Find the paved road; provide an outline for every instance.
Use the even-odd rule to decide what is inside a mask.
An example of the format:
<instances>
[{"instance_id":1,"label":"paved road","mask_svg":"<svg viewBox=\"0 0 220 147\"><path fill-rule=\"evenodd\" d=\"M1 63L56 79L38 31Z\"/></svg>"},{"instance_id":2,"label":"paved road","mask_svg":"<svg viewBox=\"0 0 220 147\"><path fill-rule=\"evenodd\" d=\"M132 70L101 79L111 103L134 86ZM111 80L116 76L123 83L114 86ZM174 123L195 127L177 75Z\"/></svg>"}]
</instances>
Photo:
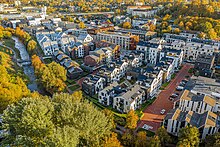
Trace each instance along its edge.
<instances>
[{"instance_id":1,"label":"paved road","mask_svg":"<svg viewBox=\"0 0 220 147\"><path fill-rule=\"evenodd\" d=\"M172 93L174 93L176 88L183 79L185 79L185 76L189 75L188 71L192 66L193 65L185 64L182 68L177 74L175 78L174 78L166 88L166 89L160 92L157 98L152 105L151 105L144 110L144 116L140 119L142 120L138 123L138 127L142 127L145 124L153 127L150 130L154 132L160 127L160 126L163 119L168 111L173 108L173 102L170 101L169 98ZM167 110L165 111L167 112L163 115L160 114L160 111L163 109Z\"/></svg>"}]
</instances>

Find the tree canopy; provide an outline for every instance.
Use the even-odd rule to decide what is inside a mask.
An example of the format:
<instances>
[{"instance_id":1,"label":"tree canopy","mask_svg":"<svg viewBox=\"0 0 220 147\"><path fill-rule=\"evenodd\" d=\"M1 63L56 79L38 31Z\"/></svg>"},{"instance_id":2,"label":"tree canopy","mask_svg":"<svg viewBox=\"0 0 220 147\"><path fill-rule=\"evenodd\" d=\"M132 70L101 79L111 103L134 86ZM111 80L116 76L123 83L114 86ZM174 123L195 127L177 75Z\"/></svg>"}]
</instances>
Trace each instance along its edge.
<instances>
[{"instance_id":1,"label":"tree canopy","mask_svg":"<svg viewBox=\"0 0 220 147\"><path fill-rule=\"evenodd\" d=\"M98 110L91 104L86 101L81 99L82 96L74 97L79 94L70 95L62 93L60 94L56 94L51 98L40 96L35 98L31 97L21 99L17 104L10 105L4 112L3 119L3 128L10 132L6 136L6 137L3 141L3 145L18 146L44 146L46 145L51 147L56 146L73 147L78 145L81 146L100 146L105 138L111 134L112 125L110 122L108 117L106 117L104 113ZM111 135L110 140L115 140L115 134ZM107 142L110 141L107 138Z\"/></svg>"},{"instance_id":2,"label":"tree canopy","mask_svg":"<svg viewBox=\"0 0 220 147\"><path fill-rule=\"evenodd\" d=\"M49 64L45 65L47 64L42 63L41 59L38 56L34 55L32 57L32 65L33 65L35 69L35 73L40 82L46 90L52 94L58 92L62 92L66 87L66 86L65 82L67 78L66 77L66 71L64 67L55 62L53 62Z\"/></svg>"},{"instance_id":3,"label":"tree canopy","mask_svg":"<svg viewBox=\"0 0 220 147\"><path fill-rule=\"evenodd\" d=\"M198 146L200 141L199 138L199 132L197 128L196 127L186 126L187 127L183 128L180 130L178 140L179 140L177 146L181 147L182 146L192 147L196 147Z\"/></svg>"}]
</instances>

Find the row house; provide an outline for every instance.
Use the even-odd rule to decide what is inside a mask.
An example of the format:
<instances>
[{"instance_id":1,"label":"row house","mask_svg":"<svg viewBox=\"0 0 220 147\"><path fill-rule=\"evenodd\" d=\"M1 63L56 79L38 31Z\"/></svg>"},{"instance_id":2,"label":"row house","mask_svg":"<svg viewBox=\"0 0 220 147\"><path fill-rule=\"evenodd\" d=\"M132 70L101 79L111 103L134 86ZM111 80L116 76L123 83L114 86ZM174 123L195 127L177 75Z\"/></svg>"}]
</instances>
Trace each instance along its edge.
<instances>
[{"instance_id":1,"label":"row house","mask_svg":"<svg viewBox=\"0 0 220 147\"><path fill-rule=\"evenodd\" d=\"M55 60L57 62L64 67L67 71L67 76L72 79L74 79L80 76L83 72L84 71L80 68L78 63L72 60L71 59L70 57L65 54L61 51L56 51L53 53L53 57Z\"/></svg>"},{"instance_id":2,"label":"row house","mask_svg":"<svg viewBox=\"0 0 220 147\"><path fill-rule=\"evenodd\" d=\"M172 59L166 58L162 58L159 63L156 64L156 67L160 68L163 72L163 83L166 82L170 81L172 77L172 76L174 73L175 66L174 64L174 60Z\"/></svg>"},{"instance_id":3,"label":"row house","mask_svg":"<svg viewBox=\"0 0 220 147\"><path fill-rule=\"evenodd\" d=\"M202 76L192 76L188 82L186 83L185 88L195 94L201 94L208 95L215 98L220 99L220 83L219 81L215 79Z\"/></svg>"},{"instance_id":4,"label":"row house","mask_svg":"<svg viewBox=\"0 0 220 147\"><path fill-rule=\"evenodd\" d=\"M184 90L184 91L179 100L180 101L178 101L174 103L174 107L177 106L182 111L192 111L200 114L205 112L207 111L216 112L220 112L220 100L211 96L203 94L198 94L192 93L192 92L188 90Z\"/></svg>"},{"instance_id":5,"label":"row house","mask_svg":"<svg viewBox=\"0 0 220 147\"><path fill-rule=\"evenodd\" d=\"M89 55L85 56L84 60L84 64L87 66L97 66L101 64L102 63L107 63L111 62L114 58L114 49L110 47L102 47L104 48L99 48L93 51L91 51L90 50Z\"/></svg>"},{"instance_id":6,"label":"row house","mask_svg":"<svg viewBox=\"0 0 220 147\"><path fill-rule=\"evenodd\" d=\"M111 62L109 63L105 66L104 66L99 70L98 75L99 75L105 78L107 82L107 83L111 83L115 81L119 81L122 77L124 77L126 72L129 65L128 62L124 61L118 61L114 62Z\"/></svg>"},{"instance_id":7,"label":"row house","mask_svg":"<svg viewBox=\"0 0 220 147\"><path fill-rule=\"evenodd\" d=\"M123 29L122 28L114 30L114 32L125 33L131 33L129 34L139 36L139 40L144 41L146 41L148 38L147 33L148 32L144 30L130 29Z\"/></svg>"},{"instance_id":8,"label":"row house","mask_svg":"<svg viewBox=\"0 0 220 147\"><path fill-rule=\"evenodd\" d=\"M118 95L117 96L113 98L113 108L122 113L127 113L131 110L134 110L139 109L145 100L145 96L146 94L144 89L142 89L140 85L136 84L128 88L123 92Z\"/></svg>"},{"instance_id":9,"label":"row house","mask_svg":"<svg viewBox=\"0 0 220 147\"><path fill-rule=\"evenodd\" d=\"M130 66L132 68L141 67L143 65L144 57L144 53L140 51L133 51L131 52L125 53L124 58L123 56L123 60L126 60Z\"/></svg>"},{"instance_id":10,"label":"row house","mask_svg":"<svg viewBox=\"0 0 220 147\"><path fill-rule=\"evenodd\" d=\"M182 50L179 50L167 48L163 48L160 53L160 60L163 58L174 60L173 63L174 61L174 66L176 70L178 68L182 65L184 54Z\"/></svg>"},{"instance_id":11,"label":"row house","mask_svg":"<svg viewBox=\"0 0 220 147\"><path fill-rule=\"evenodd\" d=\"M103 78L99 76L95 75L91 75L87 76L83 81L82 84L82 88L85 93L91 96L93 96L97 94L102 90L103 90L106 85L106 80Z\"/></svg>"},{"instance_id":12,"label":"row house","mask_svg":"<svg viewBox=\"0 0 220 147\"><path fill-rule=\"evenodd\" d=\"M93 37L94 39L99 41L103 40L107 40L105 41L118 45L123 49L130 50L135 50L136 46L139 41L139 37L135 35L119 33L115 32L99 32L95 35L93 35Z\"/></svg>"},{"instance_id":13,"label":"row house","mask_svg":"<svg viewBox=\"0 0 220 147\"><path fill-rule=\"evenodd\" d=\"M113 98L115 97L122 92L122 90L120 86L119 86L117 82L114 82L112 83L108 86L106 87L98 93L98 97L99 103L100 103L105 106L112 106L113 104Z\"/></svg>"},{"instance_id":14,"label":"row house","mask_svg":"<svg viewBox=\"0 0 220 147\"><path fill-rule=\"evenodd\" d=\"M168 113L167 114L163 121L163 126L166 128L167 132L175 136L178 136L178 134L181 128L183 128L187 126L193 126L198 128L200 134L200 138L205 139L205 138L207 135L211 135L215 133L220 131L220 127L219 129L220 124L219 117L218 115L210 111L207 111L203 113L199 113L192 111L181 111L181 110L177 108L178 109L173 109Z\"/></svg>"},{"instance_id":15,"label":"row house","mask_svg":"<svg viewBox=\"0 0 220 147\"><path fill-rule=\"evenodd\" d=\"M144 86L144 87L148 87L149 91L148 89L148 97L151 98L153 97L158 93L163 81L163 70L161 70L161 69L157 67L153 68L151 67L147 67L149 68L145 69L144 74L138 76L137 81L138 84Z\"/></svg>"}]
</instances>

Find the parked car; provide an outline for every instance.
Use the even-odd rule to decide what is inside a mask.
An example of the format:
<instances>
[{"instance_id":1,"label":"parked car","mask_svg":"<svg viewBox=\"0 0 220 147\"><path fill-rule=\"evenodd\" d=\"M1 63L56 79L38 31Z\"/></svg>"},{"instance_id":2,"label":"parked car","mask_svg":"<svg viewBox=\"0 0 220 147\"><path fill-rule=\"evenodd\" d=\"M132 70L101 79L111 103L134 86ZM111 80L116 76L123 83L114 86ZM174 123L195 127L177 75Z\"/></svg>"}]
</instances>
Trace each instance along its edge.
<instances>
[{"instance_id":1,"label":"parked car","mask_svg":"<svg viewBox=\"0 0 220 147\"><path fill-rule=\"evenodd\" d=\"M173 94L169 97L173 98L177 98L178 96L178 95L174 93L175 94Z\"/></svg>"},{"instance_id":2,"label":"parked car","mask_svg":"<svg viewBox=\"0 0 220 147\"><path fill-rule=\"evenodd\" d=\"M174 101L174 98L170 97L169 98L170 101Z\"/></svg>"},{"instance_id":3,"label":"parked car","mask_svg":"<svg viewBox=\"0 0 220 147\"><path fill-rule=\"evenodd\" d=\"M163 109L159 112L162 114L163 114L167 111L164 109Z\"/></svg>"},{"instance_id":4,"label":"parked car","mask_svg":"<svg viewBox=\"0 0 220 147\"><path fill-rule=\"evenodd\" d=\"M182 86L177 86L176 90L179 91L181 91L185 88Z\"/></svg>"}]
</instances>

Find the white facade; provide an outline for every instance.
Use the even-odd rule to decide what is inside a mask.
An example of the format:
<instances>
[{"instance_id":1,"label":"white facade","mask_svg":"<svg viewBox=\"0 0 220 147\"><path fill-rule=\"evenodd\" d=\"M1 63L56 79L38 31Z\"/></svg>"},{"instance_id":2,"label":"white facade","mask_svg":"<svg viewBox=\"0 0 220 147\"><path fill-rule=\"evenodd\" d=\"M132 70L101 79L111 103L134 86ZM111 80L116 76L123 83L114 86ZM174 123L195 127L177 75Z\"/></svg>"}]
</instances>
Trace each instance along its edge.
<instances>
[{"instance_id":1,"label":"white facade","mask_svg":"<svg viewBox=\"0 0 220 147\"><path fill-rule=\"evenodd\" d=\"M134 85L133 87L127 90L127 92L121 94L113 98L113 108L119 111L120 112L124 113L128 113L131 109L135 110L141 107L142 104L145 98L145 91L141 89L142 88L138 85Z\"/></svg>"}]
</instances>

